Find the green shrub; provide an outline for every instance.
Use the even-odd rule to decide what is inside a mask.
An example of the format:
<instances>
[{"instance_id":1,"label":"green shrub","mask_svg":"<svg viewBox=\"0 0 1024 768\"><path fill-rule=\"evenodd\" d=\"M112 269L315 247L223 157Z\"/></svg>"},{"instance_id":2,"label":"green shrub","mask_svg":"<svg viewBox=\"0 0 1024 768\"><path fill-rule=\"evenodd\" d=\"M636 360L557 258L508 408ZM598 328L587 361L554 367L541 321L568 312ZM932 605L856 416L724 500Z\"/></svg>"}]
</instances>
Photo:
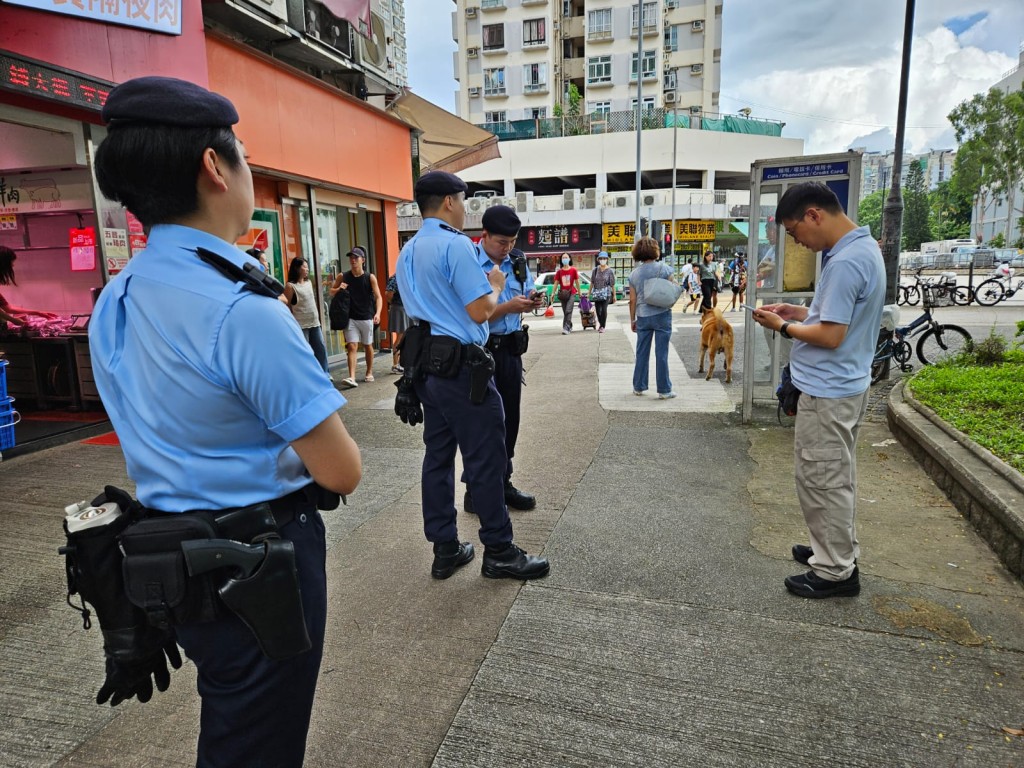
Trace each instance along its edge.
<instances>
[{"instance_id":1,"label":"green shrub","mask_svg":"<svg viewBox=\"0 0 1024 768\"><path fill-rule=\"evenodd\" d=\"M970 355L978 365L989 366L1004 362L1008 345L1007 340L993 329L985 339L974 344Z\"/></svg>"}]
</instances>

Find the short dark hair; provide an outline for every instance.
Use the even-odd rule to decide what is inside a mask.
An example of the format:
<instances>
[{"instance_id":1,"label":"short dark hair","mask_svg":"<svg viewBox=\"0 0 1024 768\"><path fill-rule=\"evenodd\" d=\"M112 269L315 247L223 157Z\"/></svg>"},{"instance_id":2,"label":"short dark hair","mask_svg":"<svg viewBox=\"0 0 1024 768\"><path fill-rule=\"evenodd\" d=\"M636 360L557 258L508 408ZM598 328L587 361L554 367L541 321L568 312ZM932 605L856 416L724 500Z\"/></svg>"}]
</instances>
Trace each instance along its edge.
<instances>
[{"instance_id":1,"label":"short dark hair","mask_svg":"<svg viewBox=\"0 0 1024 768\"><path fill-rule=\"evenodd\" d=\"M17 257L16 253L8 247L4 246L0 246L0 285L17 285L14 274L13 263Z\"/></svg>"},{"instance_id":2,"label":"short dark hair","mask_svg":"<svg viewBox=\"0 0 1024 768\"><path fill-rule=\"evenodd\" d=\"M843 214L844 210L835 192L823 183L810 181L797 184L788 188L778 203L775 215L775 221L791 221L801 219L808 209L812 207L821 208L834 215Z\"/></svg>"},{"instance_id":3,"label":"short dark hair","mask_svg":"<svg viewBox=\"0 0 1024 768\"><path fill-rule=\"evenodd\" d=\"M642 237L633 245L632 254L634 260L643 261L648 261L657 260L661 256L660 247L658 241L650 237Z\"/></svg>"},{"instance_id":4,"label":"short dark hair","mask_svg":"<svg viewBox=\"0 0 1024 768\"><path fill-rule=\"evenodd\" d=\"M300 276L301 267L306 263L304 257L296 257L291 262L288 269L288 274L287 281L293 283L297 282Z\"/></svg>"},{"instance_id":5,"label":"short dark hair","mask_svg":"<svg viewBox=\"0 0 1024 768\"><path fill-rule=\"evenodd\" d=\"M428 213L434 212L442 206L445 198L449 195L442 195L427 193L425 194L420 194L416 196L416 202L420 210L421 217L426 217Z\"/></svg>"},{"instance_id":6,"label":"short dark hair","mask_svg":"<svg viewBox=\"0 0 1024 768\"><path fill-rule=\"evenodd\" d=\"M98 148L95 161L97 180L101 191L107 198L122 203L147 228L157 224L173 222L197 211L198 203L196 185L203 153L208 148L213 149L233 170L242 164L233 130L225 127L180 127L135 123L111 126L107 137Z\"/></svg>"}]
</instances>

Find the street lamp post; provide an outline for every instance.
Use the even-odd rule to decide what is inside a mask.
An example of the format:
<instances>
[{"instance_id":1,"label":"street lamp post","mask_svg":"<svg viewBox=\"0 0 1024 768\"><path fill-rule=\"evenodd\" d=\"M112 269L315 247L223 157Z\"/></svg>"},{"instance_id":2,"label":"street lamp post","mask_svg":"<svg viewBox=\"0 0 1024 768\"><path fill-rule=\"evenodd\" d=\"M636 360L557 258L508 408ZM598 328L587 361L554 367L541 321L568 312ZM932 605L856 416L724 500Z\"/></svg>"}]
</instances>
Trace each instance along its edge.
<instances>
[{"instance_id":1,"label":"street lamp post","mask_svg":"<svg viewBox=\"0 0 1024 768\"><path fill-rule=\"evenodd\" d=\"M636 125L636 157L635 192L636 199L635 220L635 239L639 239L642 235L640 226L641 222L641 140L642 106L642 74L643 42L644 0L638 0L637 25L638 44L636 73L637 77L637 99L635 115Z\"/></svg>"},{"instance_id":2,"label":"street lamp post","mask_svg":"<svg viewBox=\"0 0 1024 768\"><path fill-rule=\"evenodd\" d=\"M899 279L898 270L903 211L904 207L901 192L901 182L909 74L914 20L915 0L906 0L906 10L897 121L892 178L889 195L883 208L882 251L886 274L886 303L895 303Z\"/></svg>"}]
</instances>

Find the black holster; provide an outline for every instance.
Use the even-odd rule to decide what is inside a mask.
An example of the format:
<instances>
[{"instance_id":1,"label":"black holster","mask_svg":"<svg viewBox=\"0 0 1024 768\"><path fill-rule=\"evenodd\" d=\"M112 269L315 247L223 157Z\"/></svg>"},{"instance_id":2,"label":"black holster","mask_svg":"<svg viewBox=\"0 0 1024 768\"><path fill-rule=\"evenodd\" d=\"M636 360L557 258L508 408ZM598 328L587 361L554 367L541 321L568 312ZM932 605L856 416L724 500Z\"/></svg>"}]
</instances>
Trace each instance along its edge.
<instances>
[{"instance_id":1,"label":"black holster","mask_svg":"<svg viewBox=\"0 0 1024 768\"><path fill-rule=\"evenodd\" d=\"M488 350L479 344L471 344L465 346L465 363L470 370L470 400L472 404L477 405L482 404L486 396L487 389L495 370L494 358Z\"/></svg>"},{"instance_id":2,"label":"black holster","mask_svg":"<svg viewBox=\"0 0 1024 768\"><path fill-rule=\"evenodd\" d=\"M529 343L529 337L528 330L529 326L524 325L521 329L510 334L512 338L512 350L514 355L519 356L525 354L528 349Z\"/></svg>"},{"instance_id":3,"label":"black holster","mask_svg":"<svg viewBox=\"0 0 1024 768\"><path fill-rule=\"evenodd\" d=\"M463 343L452 336L430 336L425 349L425 357L424 368L427 373L444 378L452 378L458 375L463 359Z\"/></svg>"},{"instance_id":4,"label":"black holster","mask_svg":"<svg viewBox=\"0 0 1024 768\"><path fill-rule=\"evenodd\" d=\"M401 354L401 360L404 371L403 378L411 382L423 377L424 372L425 351L430 338L430 324L421 320L418 325L412 325L407 329L397 347Z\"/></svg>"}]
</instances>

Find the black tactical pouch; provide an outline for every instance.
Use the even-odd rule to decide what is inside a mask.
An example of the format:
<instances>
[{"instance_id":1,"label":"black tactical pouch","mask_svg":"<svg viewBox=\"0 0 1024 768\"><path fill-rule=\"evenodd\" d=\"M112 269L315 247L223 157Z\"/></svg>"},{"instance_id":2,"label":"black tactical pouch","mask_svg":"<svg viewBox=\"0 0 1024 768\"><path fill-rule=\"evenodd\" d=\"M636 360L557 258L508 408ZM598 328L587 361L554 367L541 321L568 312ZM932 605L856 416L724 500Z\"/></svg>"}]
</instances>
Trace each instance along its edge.
<instances>
[{"instance_id":1,"label":"black tactical pouch","mask_svg":"<svg viewBox=\"0 0 1024 768\"><path fill-rule=\"evenodd\" d=\"M470 370L470 400L472 404L477 405L482 404L485 398L489 382L491 381L495 368L494 358L486 348L477 344L467 345L466 352L466 363Z\"/></svg>"},{"instance_id":2,"label":"black tactical pouch","mask_svg":"<svg viewBox=\"0 0 1024 768\"><path fill-rule=\"evenodd\" d=\"M529 341L528 326L524 325L521 330L511 333L512 340L511 349L513 354L517 356L523 355L528 349Z\"/></svg>"},{"instance_id":3,"label":"black tactical pouch","mask_svg":"<svg viewBox=\"0 0 1024 768\"><path fill-rule=\"evenodd\" d=\"M223 569L194 577L189 576L180 544L185 541L215 538L218 534L212 516L202 512L183 514L164 514L146 518L126 529L120 537L124 553L123 572L126 592L130 601L145 612L151 625L163 628L176 624L197 623L213 621L224 615L217 596L216 587L225 580Z\"/></svg>"},{"instance_id":4,"label":"black tactical pouch","mask_svg":"<svg viewBox=\"0 0 1024 768\"><path fill-rule=\"evenodd\" d=\"M445 378L453 378L458 374L462 361L462 343L456 338L445 336L431 336L426 349L427 354L425 367L427 372Z\"/></svg>"}]
</instances>

